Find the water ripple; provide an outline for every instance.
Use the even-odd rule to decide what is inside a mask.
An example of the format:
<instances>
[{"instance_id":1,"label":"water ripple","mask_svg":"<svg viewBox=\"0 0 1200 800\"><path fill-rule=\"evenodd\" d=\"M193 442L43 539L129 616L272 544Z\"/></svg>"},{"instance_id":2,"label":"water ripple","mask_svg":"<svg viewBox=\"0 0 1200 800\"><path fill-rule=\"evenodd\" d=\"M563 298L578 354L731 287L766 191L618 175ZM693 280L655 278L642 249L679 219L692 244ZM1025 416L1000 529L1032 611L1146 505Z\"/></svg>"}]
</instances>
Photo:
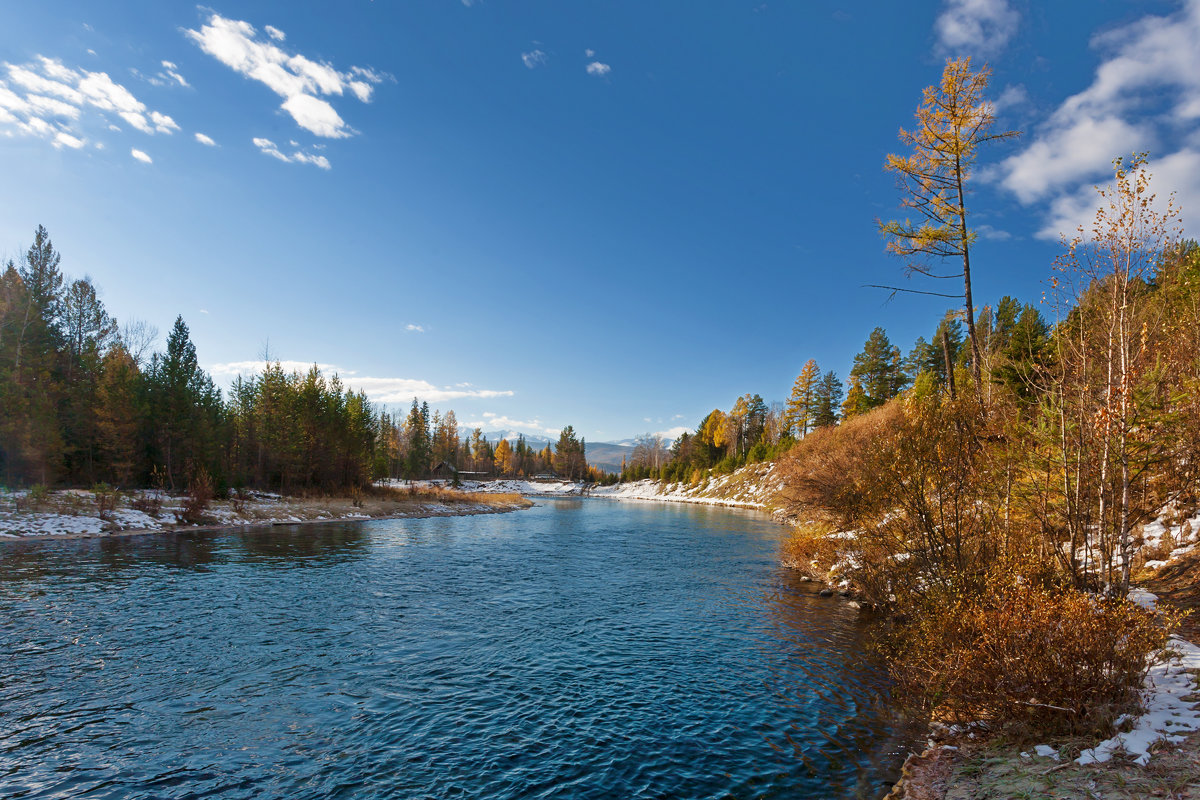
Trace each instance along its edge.
<instances>
[{"instance_id":1,"label":"water ripple","mask_svg":"<svg viewBox=\"0 0 1200 800\"><path fill-rule=\"evenodd\" d=\"M891 721L882 677L863 657L858 613L840 601L816 597L775 565L777 526L753 514L713 509L577 501L547 504L520 514L295 527L225 534L6 545L0 549L0 796L8 798L676 798L877 797L895 769L905 733Z\"/></svg>"}]
</instances>

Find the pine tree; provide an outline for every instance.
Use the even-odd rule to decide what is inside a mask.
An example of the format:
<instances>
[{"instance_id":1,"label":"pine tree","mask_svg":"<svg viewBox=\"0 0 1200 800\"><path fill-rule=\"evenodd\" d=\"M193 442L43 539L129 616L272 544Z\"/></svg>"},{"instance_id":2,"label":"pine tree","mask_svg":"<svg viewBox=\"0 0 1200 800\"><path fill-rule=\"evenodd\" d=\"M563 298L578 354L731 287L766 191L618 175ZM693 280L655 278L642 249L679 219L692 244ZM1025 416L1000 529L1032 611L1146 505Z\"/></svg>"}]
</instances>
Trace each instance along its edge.
<instances>
[{"instance_id":1,"label":"pine tree","mask_svg":"<svg viewBox=\"0 0 1200 800\"><path fill-rule=\"evenodd\" d=\"M867 409L879 406L899 393L905 384L904 370L899 349L891 344L883 328L877 326L866 340L863 351L856 355L851 373L852 379L856 379L860 390L864 393Z\"/></svg>"},{"instance_id":2,"label":"pine tree","mask_svg":"<svg viewBox=\"0 0 1200 800\"><path fill-rule=\"evenodd\" d=\"M795 382L787 404L785 418L785 432L798 431L801 437L807 434L813 422L817 384L822 378L816 361L810 358L803 367Z\"/></svg>"},{"instance_id":3,"label":"pine tree","mask_svg":"<svg viewBox=\"0 0 1200 800\"><path fill-rule=\"evenodd\" d=\"M556 445L553 459L555 472L561 477L570 480L578 480L584 478L587 473L587 466L585 452L586 444L576 436L573 426L568 425L561 433Z\"/></svg>"},{"instance_id":4,"label":"pine tree","mask_svg":"<svg viewBox=\"0 0 1200 800\"><path fill-rule=\"evenodd\" d=\"M429 413L428 404L419 405L415 397L405 424L407 447L405 466L406 476L411 480L424 477L430 466L430 437L428 427Z\"/></svg>"},{"instance_id":5,"label":"pine tree","mask_svg":"<svg viewBox=\"0 0 1200 800\"><path fill-rule=\"evenodd\" d=\"M813 427L818 428L829 427L837 424L839 418L838 413L843 397L843 386L833 370L826 372L816 387L814 402Z\"/></svg>"},{"instance_id":6,"label":"pine tree","mask_svg":"<svg viewBox=\"0 0 1200 800\"><path fill-rule=\"evenodd\" d=\"M99 458L105 478L118 486L131 487L139 470L139 430L142 422L139 395L142 378L133 359L123 347L118 344L106 353L102 362L96 400L96 424L98 436Z\"/></svg>"}]
</instances>

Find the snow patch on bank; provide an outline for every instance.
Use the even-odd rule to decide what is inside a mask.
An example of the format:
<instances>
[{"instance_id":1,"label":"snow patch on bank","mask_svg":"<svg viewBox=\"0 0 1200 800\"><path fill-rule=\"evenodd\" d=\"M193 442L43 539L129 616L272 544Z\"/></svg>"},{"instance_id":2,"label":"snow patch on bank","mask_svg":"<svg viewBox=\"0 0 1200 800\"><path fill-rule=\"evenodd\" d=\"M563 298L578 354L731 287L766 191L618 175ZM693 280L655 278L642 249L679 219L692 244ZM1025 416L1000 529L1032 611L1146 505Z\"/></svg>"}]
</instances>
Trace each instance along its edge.
<instances>
[{"instance_id":1,"label":"snow patch on bank","mask_svg":"<svg viewBox=\"0 0 1200 800\"><path fill-rule=\"evenodd\" d=\"M683 483L665 483L648 479L605 487L598 487L591 492L592 496L623 500L638 500L680 502L760 509L771 507L782 487L774 462L746 465L729 475L713 476L697 484Z\"/></svg>"},{"instance_id":2,"label":"snow patch on bank","mask_svg":"<svg viewBox=\"0 0 1200 800\"><path fill-rule=\"evenodd\" d=\"M1084 751L1076 761L1082 765L1106 762L1119 750L1134 758L1136 763L1144 765L1150 760L1150 747L1160 741L1176 744L1186 740L1184 734L1200 730L1200 713L1197 709L1197 702L1185 699L1197 692L1197 682L1193 673L1200 668L1200 648L1178 637L1173 637L1160 662L1150 668L1143 683L1143 694L1146 711L1132 721L1132 728L1126 732L1120 733L1092 748Z\"/></svg>"}]
</instances>

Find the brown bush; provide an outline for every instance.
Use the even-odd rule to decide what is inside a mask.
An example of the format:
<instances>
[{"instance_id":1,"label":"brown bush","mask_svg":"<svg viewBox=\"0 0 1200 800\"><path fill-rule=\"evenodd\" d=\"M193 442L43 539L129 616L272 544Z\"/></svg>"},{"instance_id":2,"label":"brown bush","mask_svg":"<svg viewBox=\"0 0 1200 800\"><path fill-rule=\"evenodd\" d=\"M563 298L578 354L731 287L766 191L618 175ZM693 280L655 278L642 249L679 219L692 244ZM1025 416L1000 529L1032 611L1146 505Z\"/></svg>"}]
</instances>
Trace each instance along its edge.
<instances>
[{"instance_id":1,"label":"brown bush","mask_svg":"<svg viewBox=\"0 0 1200 800\"><path fill-rule=\"evenodd\" d=\"M106 483L97 483L92 487L92 491L98 510L98 514L101 519L108 520L120 501L120 492L113 487Z\"/></svg>"},{"instance_id":2,"label":"brown bush","mask_svg":"<svg viewBox=\"0 0 1200 800\"><path fill-rule=\"evenodd\" d=\"M1025 726L1038 732L1108 735L1117 716L1137 709L1141 684L1152 655L1165 644L1178 619L1169 613L1149 612L1125 600L1105 599L1072 589L1047 588L997 573L988 577L984 591L969 596L936 590L902 623L896 625L882 644L902 702L913 708L957 721L986 719L1003 727Z\"/></svg>"},{"instance_id":3,"label":"brown bush","mask_svg":"<svg viewBox=\"0 0 1200 800\"><path fill-rule=\"evenodd\" d=\"M784 510L796 518L822 521L838 529L851 529L883 511L877 473L888 443L902 426L903 413L899 402L893 402L834 427L817 429L803 438L781 459L780 467L784 488L780 495Z\"/></svg>"},{"instance_id":4,"label":"brown bush","mask_svg":"<svg viewBox=\"0 0 1200 800\"><path fill-rule=\"evenodd\" d=\"M206 511L214 495L211 478L206 470L200 469L194 476L191 482L181 511L176 513L177 522L189 524L200 524L207 521Z\"/></svg>"},{"instance_id":5,"label":"brown bush","mask_svg":"<svg viewBox=\"0 0 1200 800\"><path fill-rule=\"evenodd\" d=\"M1011 458L1003 428L1005 417L994 409L985 415L978 401L965 390L957 399L912 392L835 429L820 430L798 443L783 461L784 509L794 518L818 521L844 531L855 531L852 580L870 603L907 603L906 596L923 593L928 586L957 587L977 580L998 555L1021 549L1021 542L1011 535L1005 493Z\"/></svg>"},{"instance_id":6,"label":"brown bush","mask_svg":"<svg viewBox=\"0 0 1200 800\"><path fill-rule=\"evenodd\" d=\"M162 500L161 493L156 490L150 490L139 494L130 501L130 506L134 509L140 511L156 518L161 514L162 508Z\"/></svg>"}]
</instances>

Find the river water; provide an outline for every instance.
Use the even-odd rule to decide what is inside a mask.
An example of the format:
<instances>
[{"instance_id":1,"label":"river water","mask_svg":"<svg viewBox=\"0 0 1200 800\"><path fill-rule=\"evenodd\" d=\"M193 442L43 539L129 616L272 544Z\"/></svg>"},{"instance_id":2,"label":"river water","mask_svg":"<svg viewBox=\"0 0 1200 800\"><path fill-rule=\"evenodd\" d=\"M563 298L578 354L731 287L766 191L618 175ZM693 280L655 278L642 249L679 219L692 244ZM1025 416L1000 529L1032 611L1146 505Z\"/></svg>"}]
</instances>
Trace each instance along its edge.
<instances>
[{"instance_id":1,"label":"river water","mask_svg":"<svg viewBox=\"0 0 1200 800\"><path fill-rule=\"evenodd\" d=\"M822 598L777 565L779 526L759 514L724 509L589 499L544 501L535 509L502 515L274 527L219 534L186 534L0 545L0 798L583 798L852 798L882 795L909 743L888 714L883 676L862 657L863 633L858 613L842 600Z\"/></svg>"}]
</instances>

